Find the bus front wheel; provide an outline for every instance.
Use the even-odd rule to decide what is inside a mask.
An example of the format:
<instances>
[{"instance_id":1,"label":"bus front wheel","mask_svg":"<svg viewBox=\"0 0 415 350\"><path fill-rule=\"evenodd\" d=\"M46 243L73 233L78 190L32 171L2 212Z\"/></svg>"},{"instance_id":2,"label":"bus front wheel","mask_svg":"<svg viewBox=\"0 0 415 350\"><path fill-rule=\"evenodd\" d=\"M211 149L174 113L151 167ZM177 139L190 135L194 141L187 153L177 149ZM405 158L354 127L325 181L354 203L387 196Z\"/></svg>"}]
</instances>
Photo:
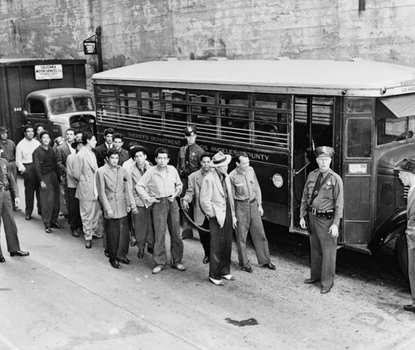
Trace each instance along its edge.
<instances>
[{"instance_id":1,"label":"bus front wheel","mask_svg":"<svg viewBox=\"0 0 415 350\"><path fill-rule=\"evenodd\" d=\"M408 272L408 260L407 243L405 231L406 227L406 225L401 225L396 229L397 233L397 237L395 245L395 252L398 262L398 264L403 275L407 281L409 281Z\"/></svg>"}]
</instances>

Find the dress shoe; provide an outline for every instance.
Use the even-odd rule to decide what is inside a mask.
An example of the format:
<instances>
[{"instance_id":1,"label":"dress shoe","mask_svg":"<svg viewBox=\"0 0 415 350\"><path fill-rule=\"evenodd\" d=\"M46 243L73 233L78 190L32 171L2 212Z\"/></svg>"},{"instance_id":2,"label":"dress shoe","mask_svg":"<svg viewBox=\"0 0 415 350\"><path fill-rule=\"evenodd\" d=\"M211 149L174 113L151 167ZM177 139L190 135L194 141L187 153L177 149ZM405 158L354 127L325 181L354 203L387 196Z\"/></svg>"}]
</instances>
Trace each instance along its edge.
<instances>
[{"instance_id":1,"label":"dress shoe","mask_svg":"<svg viewBox=\"0 0 415 350\"><path fill-rule=\"evenodd\" d=\"M137 239L136 241L135 237L131 237L130 246L133 247L137 245Z\"/></svg>"},{"instance_id":2,"label":"dress shoe","mask_svg":"<svg viewBox=\"0 0 415 350\"><path fill-rule=\"evenodd\" d=\"M51 223L51 227L53 228L57 228L60 229L65 227L57 222L55 223Z\"/></svg>"},{"instance_id":3,"label":"dress shoe","mask_svg":"<svg viewBox=\"0 0 415 350\"><path fill-rule=\"evenodd\" d=\"M274 265L270 262L261 266L264 268L266 268L272 270L276 270L276 266Z\"/></svg>"},{"instance_id":4,"label":"dress shoe","mask_svg":"<svg viewBox=\"0 0 415 350\"><path fill-rule=\"evenodd\" d=\"M313 284L321 281L318 279L308 278L310 279L307 279L303 282L306 284Z\"/></svg>"},{"instance_id":5,"label":"dress shoe","mask_svg":"<svg viewBox=\"0 0 415 350\"><path fill-rule=\"evenodd\" d=\"M71 233L73 237L80 237L80 236L77 230L72 230Z\"/></svg>"},{"instance_id":6,"label":"dress shoe","mask_svg":"<svg viewBox=\"0 0 415 350\"><path fill-rule=\"evenodd\" d=\"M32 216L30 215L26 215L25 218L26 220L30 221L32 218Z\"/></svg>"},{"instance_id":7,"label":"dress shoe","mask_svg":"<svg viewBox=\"0 0 415 350\"><path fill-rule=\"evenodd\" d=\"M86 240L85 243L85 248L90 249L92 246L92 241L90 240Z\"/></svg>"},{"instance_id":8,"label":"dress shoe","mask_svg":"<svg viewBox=\"0 0 415 350\"><path fill-rule=\"evenodd\" d=\"M104 237L101 235L94 235L93 234L92 239L100 239Z\"/></svg>"},{"instance_id":9,"label":"dress shoe","mask_svg":"<svg viewBox=\"0 0 415 350\"><path fill-rule=\"evenodd\" d=\"M411 312L415 312L415 307L412 305L404 305L403 308L405 311Z\"/></svg>"},{"instance_id":10,"label":"dress shoe","mask_svg":"<svg viewBox=\"0 0 415 350\"><path fill-rule=\"evenodd\" d=\"M331 290L331 288L321 288L320 293L323 294L329 293Z\"/></svg>"},{"instance_id":11,"label":"dress shoe","mask_svg":"<svg viewBox=\"0 0 415 350\"><path fill-rule=\"evenodd\" d=\"M173 267L176 269L180 271L185 271L186 269L184 265L180 263L178 264L177 264Z\"/></svg>"},{"instance_id":12,"label":"dress shoe","mask_svg":"<svg viewBox=\"0 0 415 350\"><path fill-rule=\"evenodd\" d=\"M203 264L206 264L210 262L210 256L205 256L203 259Z\"/></svg>"},{"instance_id":13,"label":"dress shoe","mask_svg":"<svg viewBox=\"0 0 415 350\"><path fill-rule=\"evenodd\" d=\"M154 251L152 247L148 247L147 250L149 254L153 254Z\"/></svg>"},{"instance_id":14,"label":"dress shoe","mask_svg":"<svg viewBox=\"0 0 415 350\"><path fill-rule=\"evenodd\" d=\"M247 265L241 268L243 272L244 271L250 273L254 272L253 271L250 265Z\"/></svg>"},{"instance_id":15,"label":"dress shoe","mask_svg":"<svg viewBox=\"0 0 415 350\"><path fill-rule=\"evenodd\" d=\"M80 236L84 236L84 232L83 232L82 228L79 228L76 230L79 235Z\"/></svg>"},{"instance_id":16,"label":"dress shoe","mask_svg":"<svg viewBox=\"0 0 415 350\"><path fill-rule=\"evenodd\" d=\"M162 267L161 265L157 265L157 266L153 268L152 273L153 274L157 274L161 272L162 271Z\"/></svg>"},{"instance_id":17,"label":"dress shoe","mask_svg":"<svg viewBox=\"0 0 415 350\"><path fill-rule=\"evenodd\" d=\"M104 252L105 256L108 257L109 257L109 253L108 250L105 249Z\"/></svg>"},{"instance_id":18,"label":"dress shoe","mask_svg":"<svg viewBox=\"0 0 415 350\"><path fill-rule=\"evenodd\" d=\"M22 257L30 255L29 254L29 252L21 251L20 250L18 251L10 252L10 256L15 257L13 256L18 256Z\"/></svg>"},{"instance_id":19,"label":"dress shoe","mask_svg":"<svg viewBox=\"0 0 415 350\"><path fill-rule=\"evenodd\" d=\"M212 279L214 278L209 277L209 281L215 285L218 286L224 286L224 282L223 284L222 280Z\"/></svg>"},{"instance_id":20,"label":"dress shoe","mask_svg":"<svg viewBox=\"0 0 415 350\"><path fill-rule=\"evenodd\" d=\"M140 260L141 259L144 257L144 251L143 250L139 250L137 256Z\"/></svg>"},{"instance_id":21,"label":"dress shoe","mask_svg":"<svg viewBox=\"0 0 415 350\"><path fill-rule=\"evenodd\" d=\"M2 263L6 262L6 261L3 255L1 253L0 256L0 263Z\"/></svg>"},{"instance_id":22,"label":"dress shoe","mask_svg":"<svg viewBox=\"0 0 415 350\"><path fill-rule=\"evenodd\" d=\"M221 276L223 278L229 281L234 281L235 279L235 277L233 275L229 274Z\"/></svg>"},{"instance_id":23,"label":"dress shoe","mask_svg":"<svg viewBox=\"0 0 415 350\"><path fill-rule=\"evenodd\" d=\"M110 263L113 268L119 269L120 267L120 265L118 261L116 260L110 260Z\"/></svg>"},{"instance_id":24,"label":"dress shoe","mask_svg":"<svg viewBox=\"0 0 415 350\"><path fill-rule=\"evenodd\" d=\"M129 265L133 263L126 257L121 258L123 259L118 259L119 261L120 262L124 264Z\"/></svg>"},{"instance_id":25,"label":"dress shoe","mask_svg":"<svg viewBox=\"0 0 415 350\"><path fill-rule=\"evenodd\" d=\"M52 231L50 226L45 226L45 232L47 233L51 233Z\"/></svg>"},{"instance_id":26,"label":"dress shoe","mask_svg":"<svg viewBox=\"0 0 415 350\"><path fill-rule=\"evenodd\" d=\"M21 210L19 207L15 207L14 206L13 211L18 212L22 211Z\"/></svg>"}]
</instances>

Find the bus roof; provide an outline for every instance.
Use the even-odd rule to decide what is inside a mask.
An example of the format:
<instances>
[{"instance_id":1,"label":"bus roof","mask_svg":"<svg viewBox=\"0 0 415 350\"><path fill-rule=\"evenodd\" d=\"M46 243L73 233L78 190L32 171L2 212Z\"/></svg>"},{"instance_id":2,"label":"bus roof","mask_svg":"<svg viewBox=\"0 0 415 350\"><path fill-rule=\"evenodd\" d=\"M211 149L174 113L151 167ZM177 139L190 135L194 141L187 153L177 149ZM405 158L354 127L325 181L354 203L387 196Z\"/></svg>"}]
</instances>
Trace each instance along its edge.
<instances>
[{"instance_id":1,"label":"bus roof","mask_svg":"<svg viewBox=\"0 0 415 350\"><path fill-rule=\"evenodd\" d=\"M194 88L206 90L223 90L306 94L386 97L415 91L415 69L410 67L358 59L347 61L321 60L298 60L282 59L280 60L251 60L189 61L159 61L135 64L94 74L92 78L95 83L111 84L138 85L181 88Z\"/></svg>"}]
</instances>

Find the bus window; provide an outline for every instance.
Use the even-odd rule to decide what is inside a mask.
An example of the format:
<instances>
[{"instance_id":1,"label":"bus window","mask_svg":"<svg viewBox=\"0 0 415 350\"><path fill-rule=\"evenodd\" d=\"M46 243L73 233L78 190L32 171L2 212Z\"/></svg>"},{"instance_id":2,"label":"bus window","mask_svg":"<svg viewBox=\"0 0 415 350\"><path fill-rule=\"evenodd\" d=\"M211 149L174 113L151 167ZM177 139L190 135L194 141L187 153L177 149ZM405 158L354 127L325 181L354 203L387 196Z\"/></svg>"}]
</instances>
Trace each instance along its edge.
<instances>
[{"instance_id":1,"label":"bus window","mask_svg":"<svg viewBox=\"0 0 415 350\"><path fill-rule=\"evenodd\" d=\"M395 141L399 136L408 132L409 131L415 132L415 117L408 118L384 118L377 121L377 145L381 145L389 143Z\"/></svg>"},{"instance_id":2,"label":"bus window","mask_svg":"<svg viewBox=\"0 0 415 350\"><path fill-rule=\"evenodd\" d=\"M188 95L189 101L189 109L191 121L191 124L195 124L198 125L198 131L207 135L214 138L216 137L217 112L216 99L216 94L212 92L198 91L189 91Z\"/></svg>"},{"instance_id":3,"label":"bus window","mask_svg":"<svg viewBox=\"0 0 415 350\"><path fill-rule=\"evenodd\" d=\"M142 127L140 118L139 120L139 115L137 97L137 88L133 87L124 86L120 86L118 89L119 111L120 109L118 123L126 127Z\"/></svg>"},{"instance_id":4,"label":"bus window","mask_svg":"<svg viewBox=\"0 0 415 350\"><path fill-rule=\"evenodd\" d=\"M372 103L372 99L370 98L349 98L347 101L347 105L346 110L347 114L372 114L372 108L373 110Z\"/></svg>"},{"instance_id":5,"label":"bus window","mask_svg":"<svg viewBox=\"0 0 415 350\"><path fill-rule=\"evenodd\" d=\"M356 157L360 157L371 158L371 148L372 144L371 139L371 119L366 118L364 119L353 119L355 118L347 120L347 157L352 158Z\"/></svg>"},{"instance_id":6,"label":"bus window","mask_svg":"<svg viewBox=\"0 0 415 350\"><path fill-rule=\"evenodd\" d=\"M162 112L160 98L160 94L158 89L153 88L144 87L140 89L139 96L139 103L141 103L141 108L139 108L140 113L144 128L158 132L160 131L161 123L161 116Z\"/></svg>"},{"instance_id":7,"label":"bus window","mask_svg":"<svg viewBox=\"0 0 415 350\"><path fill-rule=\"evenodd\" d=\"M248 95L240 93L220 93L219 97L221 121L221 138L227 138L234 142L242 145L250 142L250 120L248 110Z\"/></svg>"}]
</instances>

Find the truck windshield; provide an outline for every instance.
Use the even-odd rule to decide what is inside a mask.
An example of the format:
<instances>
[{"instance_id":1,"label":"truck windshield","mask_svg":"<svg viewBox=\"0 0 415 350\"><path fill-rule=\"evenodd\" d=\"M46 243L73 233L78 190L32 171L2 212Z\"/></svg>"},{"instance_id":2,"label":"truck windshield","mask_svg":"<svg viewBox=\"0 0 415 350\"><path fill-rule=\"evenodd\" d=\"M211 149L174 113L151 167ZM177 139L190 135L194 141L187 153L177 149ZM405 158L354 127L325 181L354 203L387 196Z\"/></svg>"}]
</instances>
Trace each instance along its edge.
<instances>
[{"instance_id":1,"label":"truck windshield","mask_svg":"<svg viewBox=\"0 0 415 350\"><path fill-rule=\"evenodd\" d=\"M87 97L58 97L60 98L49 99L49 106L52 114L61 114L73 112L92 111L94 110L92 99Z\"/></svg>"}]
</instances>

